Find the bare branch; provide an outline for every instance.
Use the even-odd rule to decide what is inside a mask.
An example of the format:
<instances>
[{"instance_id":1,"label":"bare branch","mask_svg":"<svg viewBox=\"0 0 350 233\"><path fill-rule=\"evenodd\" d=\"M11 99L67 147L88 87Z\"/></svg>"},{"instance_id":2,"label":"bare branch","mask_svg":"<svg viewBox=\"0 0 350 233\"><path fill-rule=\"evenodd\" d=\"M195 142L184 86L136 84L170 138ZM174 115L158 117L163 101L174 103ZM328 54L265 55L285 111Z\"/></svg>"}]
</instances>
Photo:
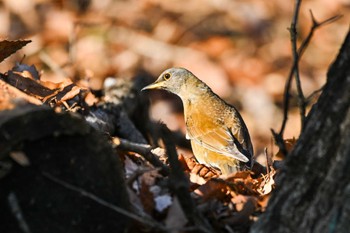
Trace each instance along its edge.
<instances>
[{"instance_id":1,"label":"bare branch","mask_svg":"<svg viewBox=\"0 0 350 233\"><path fill-rule=\"evenodd\" d=\"M306 103L309 104L312 98L316 95L322 91L323 91L324 87L324 84L322 87L314 91L307 97L306 98Z\"/></svg>"},{"instance_id":2,"label":"bare branch","mask_svg":"<svg viewBox=\"0 0 350 233\"><path fill-rule=\"evenodd\" d=\"M308 46L315 31L320 27L331 23L341 18L343 16L341 15L337 15L329 18L323 21L319 22L316 20L311 10L310 11L310 16L312 21L312 25L310 29L308 34L301 44L298 50L299 57L301 57L305 51Z\"/></svg>"},{"instance_id":3,"label":"bare branch","mask_svg":"<svg viewBox=\"0 0 350 233\"><path fill-rule=\"evenodd\" d=\"M282 153L286 155L287 153L283 139L284 132L288 116L290 96L291 80L292 82L293 75L295 75L298 93L298 102L300 111L301 119L301 131L304 127L305 117L306 108L309 98L305 98L301 88L300 77L299 73L298 64L301 58L309 44L313 35L314 35L315 30L322 26L333 22L337 20L343 16L340 15L334 16L325 20L319 23L315 18L311 10L310 9L310 14L312 22L312 25L309 32L307 36L303 41L297 50L297 35L296 26L298 21L298 17L300 9L301 1L296 0L295 4L295 8L292 21L290 31L291 35L293 58L293 63L285 85L283 106L284 104L283 113L283 118L280 130L278 134L272 130L272 133L277 145L280 149Z\"/></svg>"},{"instance_id":4,"label":"bare branch","mask_svg":"<svg viewBox=\"0 0 350 233\"><path fill-rule=\"evenodd\" d=\"M130 212L115 205L106 201L91 193L85 190L68 183L58 178L57 178L46 172L41 173L43 176L51 181L60 185L67 189L71 190L94 201L99 204L108 208L118 213L126 216L136 221L156 229L165 230L165 228L156 221L152 219L148 216L140 216Z\"/></svg>"},{"instance_id":5,"label":"bare branch","mask_svg":"<svg viewBox=\"0 0 350 233\"><path fill-rule=\"evenodd\" d=\"M19 227L23 233L30 233L31 231L28 224L27 223L22 212L19 202L15 194L16 193L10 192L8 196L8 202L12 213L17 221L19 225Z\"/></svg>"},{"instance_id":6,"label":"bare branch","mask_svg":"<svg viewBox=\"0 0 350 233\"><path fill-rule=\"evenodd\" d=\"M300 8L302 0L296 0L295 3L295 7L293 19L292 21L290 30L292 47L293 63L293 68L294 68L292 72L295 76L296 85L298 94L298 103L300 112L301 122L301 131L302 131L304 127L305 117L305 98L302 90L300 78L299 67L299 56L297 43L297 39L298 33L296 27L298 23L298 18L300 10Z\"/></svg>"},{"instance_id":7,"label":"bare branch","mask_svg":"<svg viewBox=\"0 0 350 233\"><path fill-rule=\"evenodd\" d=\"M189 221L191 223L196 227L198 232L208 232L206 233L214 232L211 226L205 217L200 213L196 207L194 202L189 192L189 180L185 175L181 164L178 159L178 157L175 146L171 138L171 134L169 129L163 124L160 125L160 131L169 159L169 163L171 168L171 172L169 178L169 185L171 189L177 197L181 206L181 207Z\"/></svg>"},{"instance_id":8,"label":"bare branch","mask_svg":"<svg viewBox=\"0 0 350 233\"><path fill-rule=\"evenodd\" d=\"M161 169L160 173L165 176L169 175L170 171L168 167L158 159L158 156L153 153L152 150L153 149L150 145L146 144L142 144L131 142L127 140L115 137L114 136L113 141L114 145L119 149L129 151L135 152L141 155L142 156L155 167Z\"/></svg>"}]
</instances>

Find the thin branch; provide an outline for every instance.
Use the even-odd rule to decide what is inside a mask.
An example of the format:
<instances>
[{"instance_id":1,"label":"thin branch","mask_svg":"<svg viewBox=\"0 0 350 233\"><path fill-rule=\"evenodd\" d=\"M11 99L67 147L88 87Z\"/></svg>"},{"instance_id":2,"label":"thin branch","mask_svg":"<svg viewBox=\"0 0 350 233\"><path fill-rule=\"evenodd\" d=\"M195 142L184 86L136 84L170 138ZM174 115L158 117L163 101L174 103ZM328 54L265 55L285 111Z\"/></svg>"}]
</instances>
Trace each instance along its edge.
<instances>
[{"instance_id":1,"label":"thin branch","mask_svg":"<svg viewBox=\"0 0 350 233\"><path fill-rule=\"evenodd\" d=\"M323 21L319 22L316 20L311 10L309 11L312 22L312 25L310 29L308 34L304 40L301 44L298 50L299 58L303 55L311 40L312 36L313 36L315 31L320 27L334 22L342 17L342 15L337 15L329 18Z\"/></svg>"},{"instance_id":2,"label":"thin branch","mask_svg":"<svg viewBox=\"0 0 350 233\"><path fill-rule=\"evenodd\" d=\"M23 233L30 233L31 231L29 227L29 226L24 218L24 216L21 209L17 198L15 194L16 193L10 192L8 196L8 202L12 213L17 221L19 225L19 227Z\"/></svg>"},{"instance_id":3,"label":"thin branch","mask_svg":"<svg viewBox=\"0 0 350 233\"><path fill-rule=\"evenodd\" d=\"M287 155L288 151L287 151L285 143L283 137L283 133L281 134L282 133L277 133L272 129L271 128L271 132L272 134L274 139L277 146L280 150L283 155ZM283 121L284 123L287 119L287 118L286 116Z\"/></svg>"},{"instance_id":4,"label":"thin branch","mask_svg":"<svg viewBox=\"0 0 350 233\"><path fill-rule=\"evenodd\" d=\"M269 174L270 170L270 164L271 166L270 162L271 160L269 156L268 155L267 149L265 146L264 151L264 152L266 160L266 173Z\"/></svg>"},{"instance_id":5,"label":"thin branch","mask_svg":"<svg viewBox=\"0 0 350 233\"><path fill-rule=\"evenodd\" d=\"M218 13L216 12L212 13L212 12L210 13L205 15L201 17L196 19L192 19L193 17L191 19L191 23L181 32L177 36L173 41L173 44L181 44L181 43L183 39L187 33L191 32L197 27L211 17L214 17L218 15Z\"/></svg>"},{"instance_id":6,"label":"thin branch","mask_svg":"<svg viewBox=\"0 0 350 233\"><path fill-rule=\"evenodd\" d=\"M192 198L189 192L189 182L188 178L184 174L182 166L178 159L178 157L175 146L171 138L171 134L169 129L164 124L160 124L160 134L163 140L169 159L169 163L171 168L171 172L169 178L169 185L171 189L177 197L181 206L181 207L190 223L197 227L197 230L201 232L208 232L206 233L214 232L211 226L207 220L201 214L196 207Z\"/></svg>"},{"instance_id":7,"label":"thin branch","mask_svg":"<svg viewBox=\"0 0 350 233\"><path fill-rule=\"evenodd\" d=\"M129 151L135 152L141 155L142 156L155 167L161 169L160 173L165 176L169 175L170 171L169 167L168 167L158 159L158 156L153 153L152 150L153 149L150 145L146 144L142 144L131 142L127 140L119 138L114 137L113 140L114 145L119 149Z\"/></svg>"},{"instance_id":8,"label":"thin branch","mask_svg":"<svg viewBox=\"0 0 350 233\"><path fill-rule=\"evenodd\" d=\"M73 185L66 182L58 178L57 178L46 172L43 172L42 175L46 178L53 182L58 184L72 191L79 193L79 194L88 198L93 201L114 211L118 213L128 217L136 221L156 229L165 230L165 227L161 225L152 219L151 219L147 216L139 216L126 210L119 207L102 199L95 195L85 190Z\"/></svg>"},{"instance_id":9,"label":"thin branch","mask_svg":"<svg viewBox=\"0 0 350 233\"><path fill-rule=\"evenodd\" d=\"M39 53L39 57L43 63L45 63L57 76L65 78L69 76L54 60L45 52L44 51Z\"/></svg>"},{"instance_id":10,"label":"thin branch","mask_svg":"<svg viewBox=\"0 0 350 233\"><path fill-rule=\"evenodd\" d=\"M136 181L139 177L148 172L154 171L157 169L151 168L153 169L147 168L140 168L142 169L138 169L134 171L126 181L126 184L131 187L132 186L134 181Z\"/></svg>"},{"instance_id":11,"label":"thin branch","mask_svg":"<svg viewBox=\"0 0 350 233\"><path fill-rule=\"evenodd\" d=\"M300 112L301 124L301 129L302 131L304 127L305 117L305 98L302 90L300 78L299 67L299 56L297 43L297 39L298 33L296 27L298 23L298 19L302 0L296 0L295 3L295 7L293 19L291 25L290 31L292 48L293 62L293 66L294 68L292 72L295 76L296 85L298 94L298 103Z\"/></svg>"},{"instance_id":12,"label":"thin branch","mask_svg":"<svg viewBox=\"0 0 350 233\"><path fill-rule=\"evenodd\" d=\"M318 89L314 91L307 97L306 98L306 103L309 103L313 97L319 93L319 92L323 91L323 90L325 86L324 85Z\"/></svg>"},{"instance_id":13,"label":"thin branch","mask_svg":"<svg viewBox=\"0 0 350 233\"><path fill-rule=\"evenodd\" d=\"M321 22L318 22L313 15L312 11L310 10L312 25L308 34L301 44L297 52L295 51L296 47L296 25L300 8L301 1L296 1L296 5L290 30L293 50L293 64L289 74L285 86L284 95L284 99L283 106L284 104L283 113L283 118L281 126L279 133L277 133L273 130L271 130L277 145L280 149L282 153L286 155L287 153L283 139L284 132L288 116L290 96L290 92L291 82L294 74L296 74L300 112L302 124L302 131L304 127L303 127L305 119L305 109L308 102L308 98L305 99L301 89L301 84L298 88L298 81L300 85L300 80L301 79L297 80L299 76L298 71L298 64L301 58L309 44L313 35L314 35L315 30L322 26L333 22L337 20L343 16L340 15L334 16L325 20Z\"/></svg>"},{"instance_id":14,"label":"thin branch","mask_svg":"<svg viewBox=\"0 0 350 233\"><path fill-rule=\"evenodd\" d=\"M286 124L288 117L289 106L290 96L290 91L291 83L297 64L297 60L294 59L300 57L296 56L296 58L294 54L294 49L293 50L293 64L289 74L285 85L283 107L284 105L283 114L283 118L281 126L280 131L278 134L273 130L271 130L274 137L277 145L280 149L283 154L287 154L287 151L283 140L283 136ZM292 46L294 48L294 40L296 44L296 25L300 9L300 7L301 1L296 0L295 9L293 15L293 19L291 25L290 32L291 36Z\"/></svg>"}]
</instances>

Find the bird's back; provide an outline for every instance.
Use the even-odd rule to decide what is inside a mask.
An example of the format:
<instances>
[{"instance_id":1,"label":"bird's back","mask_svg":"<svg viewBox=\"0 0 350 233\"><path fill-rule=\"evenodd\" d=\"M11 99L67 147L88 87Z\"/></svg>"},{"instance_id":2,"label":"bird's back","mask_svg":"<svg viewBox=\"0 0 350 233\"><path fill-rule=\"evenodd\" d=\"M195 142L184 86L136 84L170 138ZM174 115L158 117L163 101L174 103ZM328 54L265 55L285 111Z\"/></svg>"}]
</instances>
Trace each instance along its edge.
<instances>
[{"instance_id":1,"label":"bird's back","mask_svg":"<svg viewBox=\"0 0 350 233\"><path fill-rule=\"evenodd\" d=\"M216 153L221 160L231 159L232 161L236 159L244 163L249 167L251 166L251 158L253 154L253 150L249 134L246 126L238 111L233 107L227 104L209 89L201 95L199 99L195 100L193 99L184 104L185 110L185 116L188 138L192 140L195 144L194 151L196 157L204 155L198 155L199 152L198 145ZM211 153L210 153L213 159L215 156Z\"/></svg>"}]
</instances>

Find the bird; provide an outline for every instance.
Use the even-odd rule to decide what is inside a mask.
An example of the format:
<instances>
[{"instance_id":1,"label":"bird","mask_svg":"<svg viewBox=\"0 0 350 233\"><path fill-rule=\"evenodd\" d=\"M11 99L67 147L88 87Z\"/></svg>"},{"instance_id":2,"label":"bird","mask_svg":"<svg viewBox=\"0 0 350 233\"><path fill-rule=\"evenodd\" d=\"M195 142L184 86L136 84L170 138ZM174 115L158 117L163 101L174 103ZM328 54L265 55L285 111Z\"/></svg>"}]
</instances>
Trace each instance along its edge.
<instances>
[{"instance_id":1,"label":"bird","mask_svg":"<svg viewBox=\"0 0 350 233\"><path fill-rule=\"evenodd\" d=\"M222 175L227 176L238 171L251 170L253 163L253 148L249 133L245 123L238 110L234 107L228 104L212 91L210 87L185 68L175 67L166 70L157 78L155 82L143 88L142 90L161 89L175 94L181 98L184 109L184 116L186 128L186 138L190 140L193 153L195 158L200 164L220 170Z\"/></svg>"}]
</instances>

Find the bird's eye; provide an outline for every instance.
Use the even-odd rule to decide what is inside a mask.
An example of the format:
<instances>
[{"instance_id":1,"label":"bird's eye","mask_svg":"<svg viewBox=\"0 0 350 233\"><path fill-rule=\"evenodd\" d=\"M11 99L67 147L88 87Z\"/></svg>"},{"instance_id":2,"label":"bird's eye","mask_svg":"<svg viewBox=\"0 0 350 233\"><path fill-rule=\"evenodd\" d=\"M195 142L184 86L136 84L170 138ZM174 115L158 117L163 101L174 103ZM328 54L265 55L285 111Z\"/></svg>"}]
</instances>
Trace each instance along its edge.
<instances>
[{"instance_id":1,"label":"bird's eye","mask_svg":"<svg viewBox=\"0 0 350 233\"><path fill-rule=\"evenodd\" d=\"M170 73L165 73L167 74L163 74L165 75L163 76L165 80L166 80L170 79L171 75Z\"/></svg>"}]
</instances>

